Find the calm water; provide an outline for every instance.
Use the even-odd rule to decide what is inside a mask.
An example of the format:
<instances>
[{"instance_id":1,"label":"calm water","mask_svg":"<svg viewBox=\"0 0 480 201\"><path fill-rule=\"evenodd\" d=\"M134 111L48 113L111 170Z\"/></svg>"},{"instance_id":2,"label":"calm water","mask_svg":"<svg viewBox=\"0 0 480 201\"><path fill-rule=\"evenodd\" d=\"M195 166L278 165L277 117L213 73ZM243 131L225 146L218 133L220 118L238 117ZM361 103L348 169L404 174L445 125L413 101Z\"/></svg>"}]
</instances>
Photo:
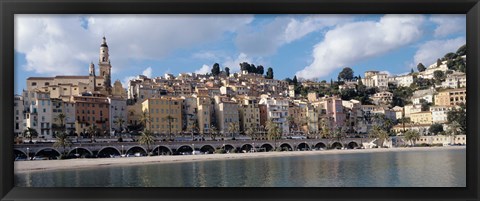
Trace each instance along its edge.
<instances>
[{"instance_id":1,"label":"calm water","mask_svg":"<svg viewBox=\"0 0 480 201\"><path fill-rule=\"evenodd\" d=\"M440 150L374 153L362 153L331 155L320 155L298 156L251 159L244 159L221 161L191 162L168 164L158 164L135 166L111 167L103 167L88 169L61 171L51 171L15 174L16 186L29 187L91 187L95 186L106 187L222 187L466 187L466 152L464 148L457 150Z\"/></svg>"}]
</instances>

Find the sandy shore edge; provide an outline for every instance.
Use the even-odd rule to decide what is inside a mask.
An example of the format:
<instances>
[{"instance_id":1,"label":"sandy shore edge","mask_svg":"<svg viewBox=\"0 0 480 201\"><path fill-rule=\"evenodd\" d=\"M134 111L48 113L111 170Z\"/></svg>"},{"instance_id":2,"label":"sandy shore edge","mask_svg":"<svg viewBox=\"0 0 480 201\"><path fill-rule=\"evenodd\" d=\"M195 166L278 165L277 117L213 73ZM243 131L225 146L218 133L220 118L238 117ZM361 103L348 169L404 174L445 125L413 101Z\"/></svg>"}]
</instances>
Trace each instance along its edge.
<instances>
[{"instance_id":1,"label":"sandy shore edge","mask_svg":"<svg viewBox=\"0 0 480 201\"><path fill-rule=\"evenodd\" d=\"M163 156L141 157L115 158L78 159L60 160L27 161L14 161L14 173L26 173L36 171L65 170L91 168L109 166L120 166L146 164L155 164L174 163L199 161L222 160L242 159L251 158L262 158L271 157L317 155L336 154L366 153L385 152L416 151L454 150L455 149L465 149L465 146L453 146L449 147L423 147L401 148L388 148L368 149L346 150L334 150L312 151L273 152L240 153L232 154L218 154L196 155L183 155Z\"/></svg>"}]
</instances>

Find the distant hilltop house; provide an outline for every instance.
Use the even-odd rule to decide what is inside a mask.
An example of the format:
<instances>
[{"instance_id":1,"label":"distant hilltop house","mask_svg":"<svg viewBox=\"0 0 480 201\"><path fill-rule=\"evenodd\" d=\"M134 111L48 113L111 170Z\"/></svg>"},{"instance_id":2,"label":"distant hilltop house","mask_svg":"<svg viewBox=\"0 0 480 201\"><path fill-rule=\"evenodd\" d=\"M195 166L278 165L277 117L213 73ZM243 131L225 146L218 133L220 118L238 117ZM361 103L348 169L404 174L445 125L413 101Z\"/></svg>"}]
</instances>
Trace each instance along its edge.
<instances>
[{"instance_id":1,"label":"distant hilltop house","mask_svg":"<svg viewBox=\"0 0 480 201\"><path fill-rule=\"evenodd\" d=\"M366 73L365 71L365 76L362 80L362 82L365 86L370 87L377 87L382 90L386 90L388 87L388 74L384 73L382 73L379 71L367 71Z\"/></svg>"}]
</instances>

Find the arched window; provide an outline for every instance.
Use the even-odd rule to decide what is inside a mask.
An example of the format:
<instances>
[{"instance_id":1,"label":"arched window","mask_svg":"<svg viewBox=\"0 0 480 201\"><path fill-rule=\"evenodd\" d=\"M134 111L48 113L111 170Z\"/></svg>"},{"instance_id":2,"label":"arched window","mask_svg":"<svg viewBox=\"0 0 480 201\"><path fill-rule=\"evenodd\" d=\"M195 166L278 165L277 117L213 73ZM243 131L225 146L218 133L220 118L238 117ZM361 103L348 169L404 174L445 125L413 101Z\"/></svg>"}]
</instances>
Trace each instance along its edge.
<instances>
[{"instance_id":1,"label":"arched window","mask_svg":"<svg viewBox=\"0 0 480 201\"><path fill-rule=\"evenodd\" d=\"M105 56L104 58L103 56L102 61L105 62L106 60Z\"/></svg>"}]
</instances>

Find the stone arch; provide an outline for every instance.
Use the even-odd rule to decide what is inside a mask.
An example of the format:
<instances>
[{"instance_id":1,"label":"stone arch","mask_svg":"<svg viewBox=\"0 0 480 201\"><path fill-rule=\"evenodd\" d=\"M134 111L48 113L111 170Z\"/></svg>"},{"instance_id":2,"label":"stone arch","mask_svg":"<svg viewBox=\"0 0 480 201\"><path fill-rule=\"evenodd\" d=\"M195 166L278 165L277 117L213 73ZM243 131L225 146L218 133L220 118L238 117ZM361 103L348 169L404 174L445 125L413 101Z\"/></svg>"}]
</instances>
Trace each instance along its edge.
<instances>
[{"instance_id":1,"label":"stone arch","mask_svg":"<svg viewBox=\"0 0 480 201\"><path fill-rule=\"evenodd\" d=\"M127 150L126 150L125 154L131 154L140 153L137 151L144 152L142 153L147 154L147 150L144 147L140 146L133 146L131 147Z\"/></svg>"},{"instance_id":2,"label":"stone arch","mask_svg":"<svg viewBox=\"0 0 480 201\"><path fill-rule=\"evenodd\" d=\"M183 145L179 146L176 150L176 154L181 155L183 155L192 154L193 150L194 150L192 146L188 145Z\"/></svg>"},{"instance_id":3,"label":"stone arch","mask_svg":"<svg viewBox=\"0 0 480 201\"><path fill-rule=\"evenodd\" d=\"M169 147L160 145L160 146L155 147L152 151L152 154L155 155L172 155L173 153L173 152Z\"/></svg>"},{"instance_id":4,"label":"stone arch","mask_svg":"<svg viewBox=\"0 0 480 201\"><path fill-rule=\"evenodd\" d=\"M227 151L228 153L228 151L232 152L232 150L236 150L236 147L230 144L226 144L223 146L221 147L225 149L225 151Z\"/></svg>"},{"instance_id":5,"label":"stone arch","mask_svg":"<svg viewBox=\"0 0 480 201\"><path fill-rule=\"evenodd\" d=\"M215 150L214 146L210 145L206 144L208 145L203 145L200 149L200 151L206 153L211 154L215 152Z\"/></svg>"},{"instance_id":6,"label":"stone arch","mask_svg":"<svg viewBox=\"0 0 480 201\"><path fill-rule=\"evenodd\" d=\"M292 144L291 146L289 143L283 143L278 147L280 147L282 151L289 151L293 150Z\"/></svg>"},{"instance_id":7,"label":"stone arch","mask_svg":"<svg viewBox=\"0 0 480 201\"><path fill-rule=\"evenodd\" d=\"M98 151L97 156L98 157L110 157L112 155L121 155L121 153L116 147L108 146L109 147L104 147Z\"/></svg>"},{"instance_id":8,"label":"stone arch","mask_svg":"<svg viewBox=\"0 0 480 201\"><path fill-rule=\"evenodd\" d=\"M348 150L349 149L353 149L359 147L358 143L354 141L351 141L353 142L349 142L347 145Z\"/></svg>"},{"instance_id":9,"label":"stone arch","mask_svg":"<svg viewBox=\"0 0 480 201\"><path fill-rule=\"evenodd\" d=\"M74 148L68 152L68 156L74 156L78 153L79 155L80 156L93 156L93 152L90 150L86 148L80 147L76 147L78 148ZM75 150L78 150L78 152L77 151ZM85 154L86 153L88 154Z\"/></svg>"},{"instance_id":10,"label":"stone arch","mask_svg":"<svg viewBox=\"0 0 480 201\"><path fill-rule=\"evenodd\" d=\"M26 152L19 149L14 149L14 158L18 157L27 158L27 154Z\"/></svg>"},{"instance_id":11,"label":"stone arch","mask_svg":"<svg viewBox=\"0 0 480 201\"><path fill-rule=\"evenodd\" d=\"M262 151L268 152L273 150L274 148L275 147L271 144L269 143L265 143L261 145L259 151L264 152Z\"/></svg>"},{"instance_id":12,"label":"stone arch","mask_svg":"<svg viewBox=\"0 0 480 201\"><path fill-rule=\"evenodd\" d=\"M315 144L314 148L315 146L315 149L319 150L328 148L326 147L328 146L324 143L322 142L318 142L320 143Z\"/></svg>"},{"instance_id":13,"label":"stone arch","mask_svg":"<svg viewBox=\"0 0 480 201\"><path fill-rule=\"evenodd\" d=\"M48 157L50 159L57 159L55 158L61 155L61 152L54 148L52 148L46 147L48 148L43 148L38 150L34 155L34 157Z\"/></svg>"},{"instance_id":14,"label":"stone arch","mask_svg":"<svg viewBox=\"0 0 480 201\"><path fill-rule=\"evenodd\" d=\"M244 152L248 152L252 150L253 149L253 145L251 144L244 144L240 147L240 151L242 152L246 151Z\"/></svg>"},{"instance_id":15,"label":"stone arch","mask_svg":"<svg viewBox=\"0 0 480 201\"><path fill-rule=\"evenodd\" d=\"M309 150L310 150L310 145L306 144L308 143L303 142L301 143L300 143L297 145L297 149L302 151Z\"/></svg>"},{"instance_id":16,"label":"stone arch","mask_svg":"<svg viewBox=\"0 0 480 201\"><path fill-rule=\"evenodd\" d=\"M339 149L343 148L343 144L339 142L335 141L337 142L333 142L330 147L332 149Z\"/></svg>"}]
</instances>

